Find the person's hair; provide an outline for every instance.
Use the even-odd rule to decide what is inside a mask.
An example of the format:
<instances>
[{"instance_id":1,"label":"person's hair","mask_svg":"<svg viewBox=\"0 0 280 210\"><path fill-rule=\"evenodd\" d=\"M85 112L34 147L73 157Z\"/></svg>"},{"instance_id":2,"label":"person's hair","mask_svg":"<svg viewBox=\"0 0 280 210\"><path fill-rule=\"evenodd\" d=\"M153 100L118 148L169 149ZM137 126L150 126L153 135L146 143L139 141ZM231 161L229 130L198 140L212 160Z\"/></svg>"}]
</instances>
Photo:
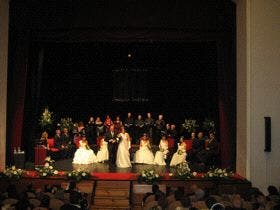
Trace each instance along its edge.
<instances>
[{"instance_id":1,"label":"person's hair","mask_svg":"<svg viewBox=\"0 0 280 210\"><path fill-rule=\"evenodd\" d=\"M216 203L217 203L217 200L213 197L209 196L211 197L208 197L205 201L205 203L209 209Z\"/></svg>"},{"instance_id":2,"label":"person's hair","mask_svg":"<svg viewBox=\"0 0 280 210\"><path fill-rule=\"evenodd\" d=\"M191 206L191 199L188 197L183 197L181 200L181 205L182 203L183 207L187 207L186 208Z\"/></svg>"},{"instance_id":3,"label":"person's hair","mask_svg":"<svg viewBox=\"0 0 280 210\"><path fill-rule=\"evenodd\" d=\"M69 200L71 204L79 204L82 198L80 193L76 191L71 191L70 193Z\"/></svg>"},{"instance_id":4,"label":"person's hair","mask_svg":"<svg viewBox=\"0 0 280 210\"><path fill-rule=\"evenodd\" d=\"M153 184L152 187L152 192L154 193L159 190L159 186L155 184Z\"/></svg>"},{"instance_id":5,"label":"person's hair","mask_svg":"<svg viewBox=\"0 0 280 210\"><path fill-rule=\"evenodd\" d=\"M76 182L74 181L70 181L69 184L68 189L71 190L72 190L76 188Z\"/></svg>"},{"instance_id":6,"label":"person's hair","mask_svg":"<svg viewBox=\"0 0 280 210\"><path fill-rule=\"evenodd\" d=\"M50 199L51 198L47 195L43 195L42 199L41 200L41 206L44 207L49 207Z\"/></svg>"},{"instance_id":7,"label":"person's hair","mask_svg":"<svg viewBox=\"0 0 280 210\"><path fill-rule=\"evenodd\" d=\"M270 195L279 195L279 193L276 187L271 185L269 186L268 186L267 190L269 194Z\"/></svg>"}]
</instances>

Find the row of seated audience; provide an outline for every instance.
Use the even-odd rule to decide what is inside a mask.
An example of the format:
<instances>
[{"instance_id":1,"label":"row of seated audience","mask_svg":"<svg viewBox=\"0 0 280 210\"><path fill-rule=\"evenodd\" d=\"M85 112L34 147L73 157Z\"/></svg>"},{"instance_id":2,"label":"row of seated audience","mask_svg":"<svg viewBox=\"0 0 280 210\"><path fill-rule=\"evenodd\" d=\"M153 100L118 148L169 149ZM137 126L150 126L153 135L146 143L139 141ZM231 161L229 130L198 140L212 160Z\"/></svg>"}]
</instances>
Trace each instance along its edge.
<instances>
[{"instance_id":1,"label":"row of seated audience","mask_svg":"<svg viewBox=\"0 0 280 210\"><path fill-rule=\"evenodd\" d=\"M79 191L76 187L76 182L71 181L65 190L60 185L45 185L43 189L39 188L34 190L32 184L29 184L23 192L21 193L18 192L15 185L11 184L7 186L6 192L1 192L1 209L18 210L69 210L83 209L86 210L89 206L87 200L87 194Z\"/></svg>"},{"instance_id":2,"label":"row of seated audience","mask_svg":"<svg viewBox=\"0 0 280 210\"><path fill-rule=\"evenodd\" d=\"M143 210L159 209L174 210L188 210L205 209L220 210L224 209L233 210L280 210L280 195L278 189L274 186L269 186L267 189L268 193L266 197L258 188L251 188L242 194L211 194L194 183L190 188L189 194L186 194L184 187L178 187L176 190L168 189L166 193L161 191L158 185L152 185L152 192L146 194L143 199L142 206ZM76 182L70 182L66 190L57 185L45 185L43 189L34 189L30 183L22 193L18 192L15 185L11 184L7 187L6 191L1 193L0 197L1 209L38 210L45 210L86 209L90 208L87 202L87 193L81 193L76 187Z\"/></svg>"},{"instance_id":3,"label":"row of seated audience","mask_svg":"<svg viewBox=\"0 0 280 210\"><path fill-rule=\"evenodd\" d=\"M252 188L242 194L225 194L221 195L215 194L209 194L207 191L200 188L194 183L191 187L191 193L186 195L184 187L178 187L176 191L169 190L166 194L160 190L158 185L152 185L152 192L146 194L143 200L142 205L142 209L145 210L157 209L159 210L163 209L170 210L195 210L200 209L221 210L225 209L230 210L280 210L280 196L279 192L275 186L270 186L267 188L268 194L266 197L258 188Z\"/></svg>"}]
</instances>

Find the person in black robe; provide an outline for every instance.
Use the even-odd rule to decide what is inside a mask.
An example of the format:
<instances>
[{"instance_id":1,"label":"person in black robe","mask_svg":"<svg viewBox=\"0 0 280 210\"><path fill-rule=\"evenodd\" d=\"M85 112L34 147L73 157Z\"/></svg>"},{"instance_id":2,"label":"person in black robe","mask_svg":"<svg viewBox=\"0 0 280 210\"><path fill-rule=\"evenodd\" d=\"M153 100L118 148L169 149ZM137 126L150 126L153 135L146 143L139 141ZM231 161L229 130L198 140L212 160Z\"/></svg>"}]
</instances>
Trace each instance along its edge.
<instances>
[{"instance_id":1,"label":"person in black robe","mask_svg":"<svg viewBox=\"0 0 280 210\"><path fill-rule=\"evenodd\" d=\"M207 141L207 143L205 149L200 152L199 154L201 162L208 166L213 166L217 165L217 157L219 153L219 145L214 132L210 132L209 135L209 139L205 141Z\"/></svg>"},{"instance_id":2,"label":"person in black robe","mask_svg":"<svg viewBox=\"0 0 280 210\"><path fill-rule=\"evenodd\" d=\"M110 130L105 133L104 141L108 142L109 158L109 163L114 165L116 162L116 156L118 145L117 132L115 132L115 129L113 124L111 125L110 125L109 129Z\"/></svg>"},{"instance_id":3,"label":"person in black robe","mask_svg":"<svg viewBox=\"0 0 280 210\"><path fill-rule=\"evenodd\" d=\"M64 158L69 158L73 156L74 150L74 145L72 143L71 137L70 137L68 128L64 128L63 130L63 134L61 136L61 157Z\"/></svg>"},{"instance_id":4,"label":"person in black robe","mask_svg":"<svg viewBox=\"0 0 280 210\"><path fill-rule=\"evenodd\" d=\"M152 140L153 136L153 132L154 124L154 119L152 117L150 111L148 114L147 112L147 116L144 122L145 126L145 133L147 133Z\"/></svg>"},{"instance_id":5,"label":"person in black robe","mask_svg":"<svg viewBox=\"0 0 280 210\"><path fill-rule=\"evenodd\" d=\"M127 115L127 117L124 122L125 129L130 136L131 136L133 143L135 143L135 139L133 129L134 124L134 120L130 112L128 112Z\"/></svg>"},{"instance_id":6,"label":"person in black robe","mask_svg":"<svg viewBox=\"0 0 280 210\"><path fill-rule=\"evenodd\" d=\"M155 133L153 141L154 144L158 145L160 141L162 134L166 133L165 132L165 122L163 118L163 115L160 114L158 117L158 120L156 120L155 125Z\"/></svg>"},{"instance_id":7,"label":"person in black robe","mask_svg":"<svg viewBox=\"0 0 280 210\"><path fill-rule=\"evenodd\" d=\"M90 117L89 121L85 129L86 136L88 140L89 145L97 144L96 143L96 129L95 124L94 117Z\"/></svg>"},{"instance_id":8,"label":"person in black robe","mask_svg":"<svg viewBox=\"0 0 280 210\"><path fill-rule=\"evenodd\" d=\"M136 142L134 143L139 144L139 140L144 132L144 122L141 115L138 115L137 119L135 121L134 127L135 126L134 130Z\"/></svg>"}]
</instances>

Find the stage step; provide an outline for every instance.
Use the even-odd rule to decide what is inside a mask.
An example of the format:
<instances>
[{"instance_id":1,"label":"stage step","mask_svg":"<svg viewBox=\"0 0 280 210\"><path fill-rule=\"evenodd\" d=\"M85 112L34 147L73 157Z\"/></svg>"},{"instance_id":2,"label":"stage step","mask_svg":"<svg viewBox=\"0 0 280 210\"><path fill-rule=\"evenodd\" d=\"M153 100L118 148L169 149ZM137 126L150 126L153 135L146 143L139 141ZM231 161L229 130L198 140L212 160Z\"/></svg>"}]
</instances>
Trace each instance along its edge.
<instances>
[{"instance_id":1,"label":"stage step","mask_svg":"<svg viewBox=\"0 0 280 210\"><path fill-rule=\"evenodd\" d=\"M91 208L92 210L111 209L125 210L130 209L130 181L96 181L95 189L94 194L93 200L93 204Z\"/></svg>"}]
</instances>

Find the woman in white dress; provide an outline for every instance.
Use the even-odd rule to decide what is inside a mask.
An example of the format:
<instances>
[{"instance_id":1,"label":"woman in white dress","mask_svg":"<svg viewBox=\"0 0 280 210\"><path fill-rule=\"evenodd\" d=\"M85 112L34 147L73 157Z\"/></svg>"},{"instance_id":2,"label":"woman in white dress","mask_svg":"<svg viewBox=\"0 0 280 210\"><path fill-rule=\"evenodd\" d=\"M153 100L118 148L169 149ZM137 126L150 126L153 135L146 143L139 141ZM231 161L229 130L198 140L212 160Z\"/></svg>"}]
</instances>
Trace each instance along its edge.
<instances>
[{"instance_id":1,"label":"woman in white dress","mask_svg":"<svg viewBox=\"0 0 280 210\"><path fill-rule=\"evenodd\" d=\"M89 164L93 163L97 161L96 156L93 151L89 148L88 143L85 137L83 137L82 140L79 141L80 146L79 149L77 149L74 155L73 164Z\"/></svg>"},{"instance_id":2,"label":"woman in white dress","mask_svg":"<svg viewBox=\"0 0 280 210\"><path fill-rule=\"evenodd\" d=\"M137 150L134 157L134 161L135 163L148 164L154 164L154 156L151 150L150 141L146 134L144 133L142 138L140 140L140 145L139 150Z\"/></svg>"},{"instance_id":3,"label":"woman in white dress","mask_svg":"<svg viewBox=\"0 0 280 210\"><path fill-rule=\"evenodd\" d=\"M124 126L121 126L120 128L120 132L119 135L118 133L119 143L117 151L116 162L116 166L120 168L126 168L131 167L130 156L129 150L131 145L130 137L129 135L125 130Z\"/></svg>"},{"instance_id":4,"label":"woman in white dress","mask_svg":"<svg viewBox=\"0 0 280 210\"><path fill-rule=\"evenodd\" d=\"M97 162L103 162L109 160L108 144L109 143L105 141L103 137L100 142L100 148L98 152L97 153Z\"/></svg>"},{"instance_id":5,"label":"woman in white dress","mask_svg":"<svg viewBox=\"0 0 280 210\"><path fill-rule=\"evenodd\" d=\"M157 151L155 155L154 164L159 165L166 165L165 159L167 158L167 155L169 151L168 150L168 140L167 140L165 135L163 135L161 140L160 141L159 147L159 151Z\"/></svg>"},{"instance_id":6,"label":"woman in white dress","mask_svg":"<svg viewBox=\"0 0 280 210\"><path fill-rule=\"evenodd\" d=\"M173 154L170 164L170 166L174 166L183 162L186 162L186 155L187 157L186 148L186 143L185 143L183 138L181 138L180 141L180 143L178 143L178 147L177 152Z\"/></svg>"}]
</instances>

